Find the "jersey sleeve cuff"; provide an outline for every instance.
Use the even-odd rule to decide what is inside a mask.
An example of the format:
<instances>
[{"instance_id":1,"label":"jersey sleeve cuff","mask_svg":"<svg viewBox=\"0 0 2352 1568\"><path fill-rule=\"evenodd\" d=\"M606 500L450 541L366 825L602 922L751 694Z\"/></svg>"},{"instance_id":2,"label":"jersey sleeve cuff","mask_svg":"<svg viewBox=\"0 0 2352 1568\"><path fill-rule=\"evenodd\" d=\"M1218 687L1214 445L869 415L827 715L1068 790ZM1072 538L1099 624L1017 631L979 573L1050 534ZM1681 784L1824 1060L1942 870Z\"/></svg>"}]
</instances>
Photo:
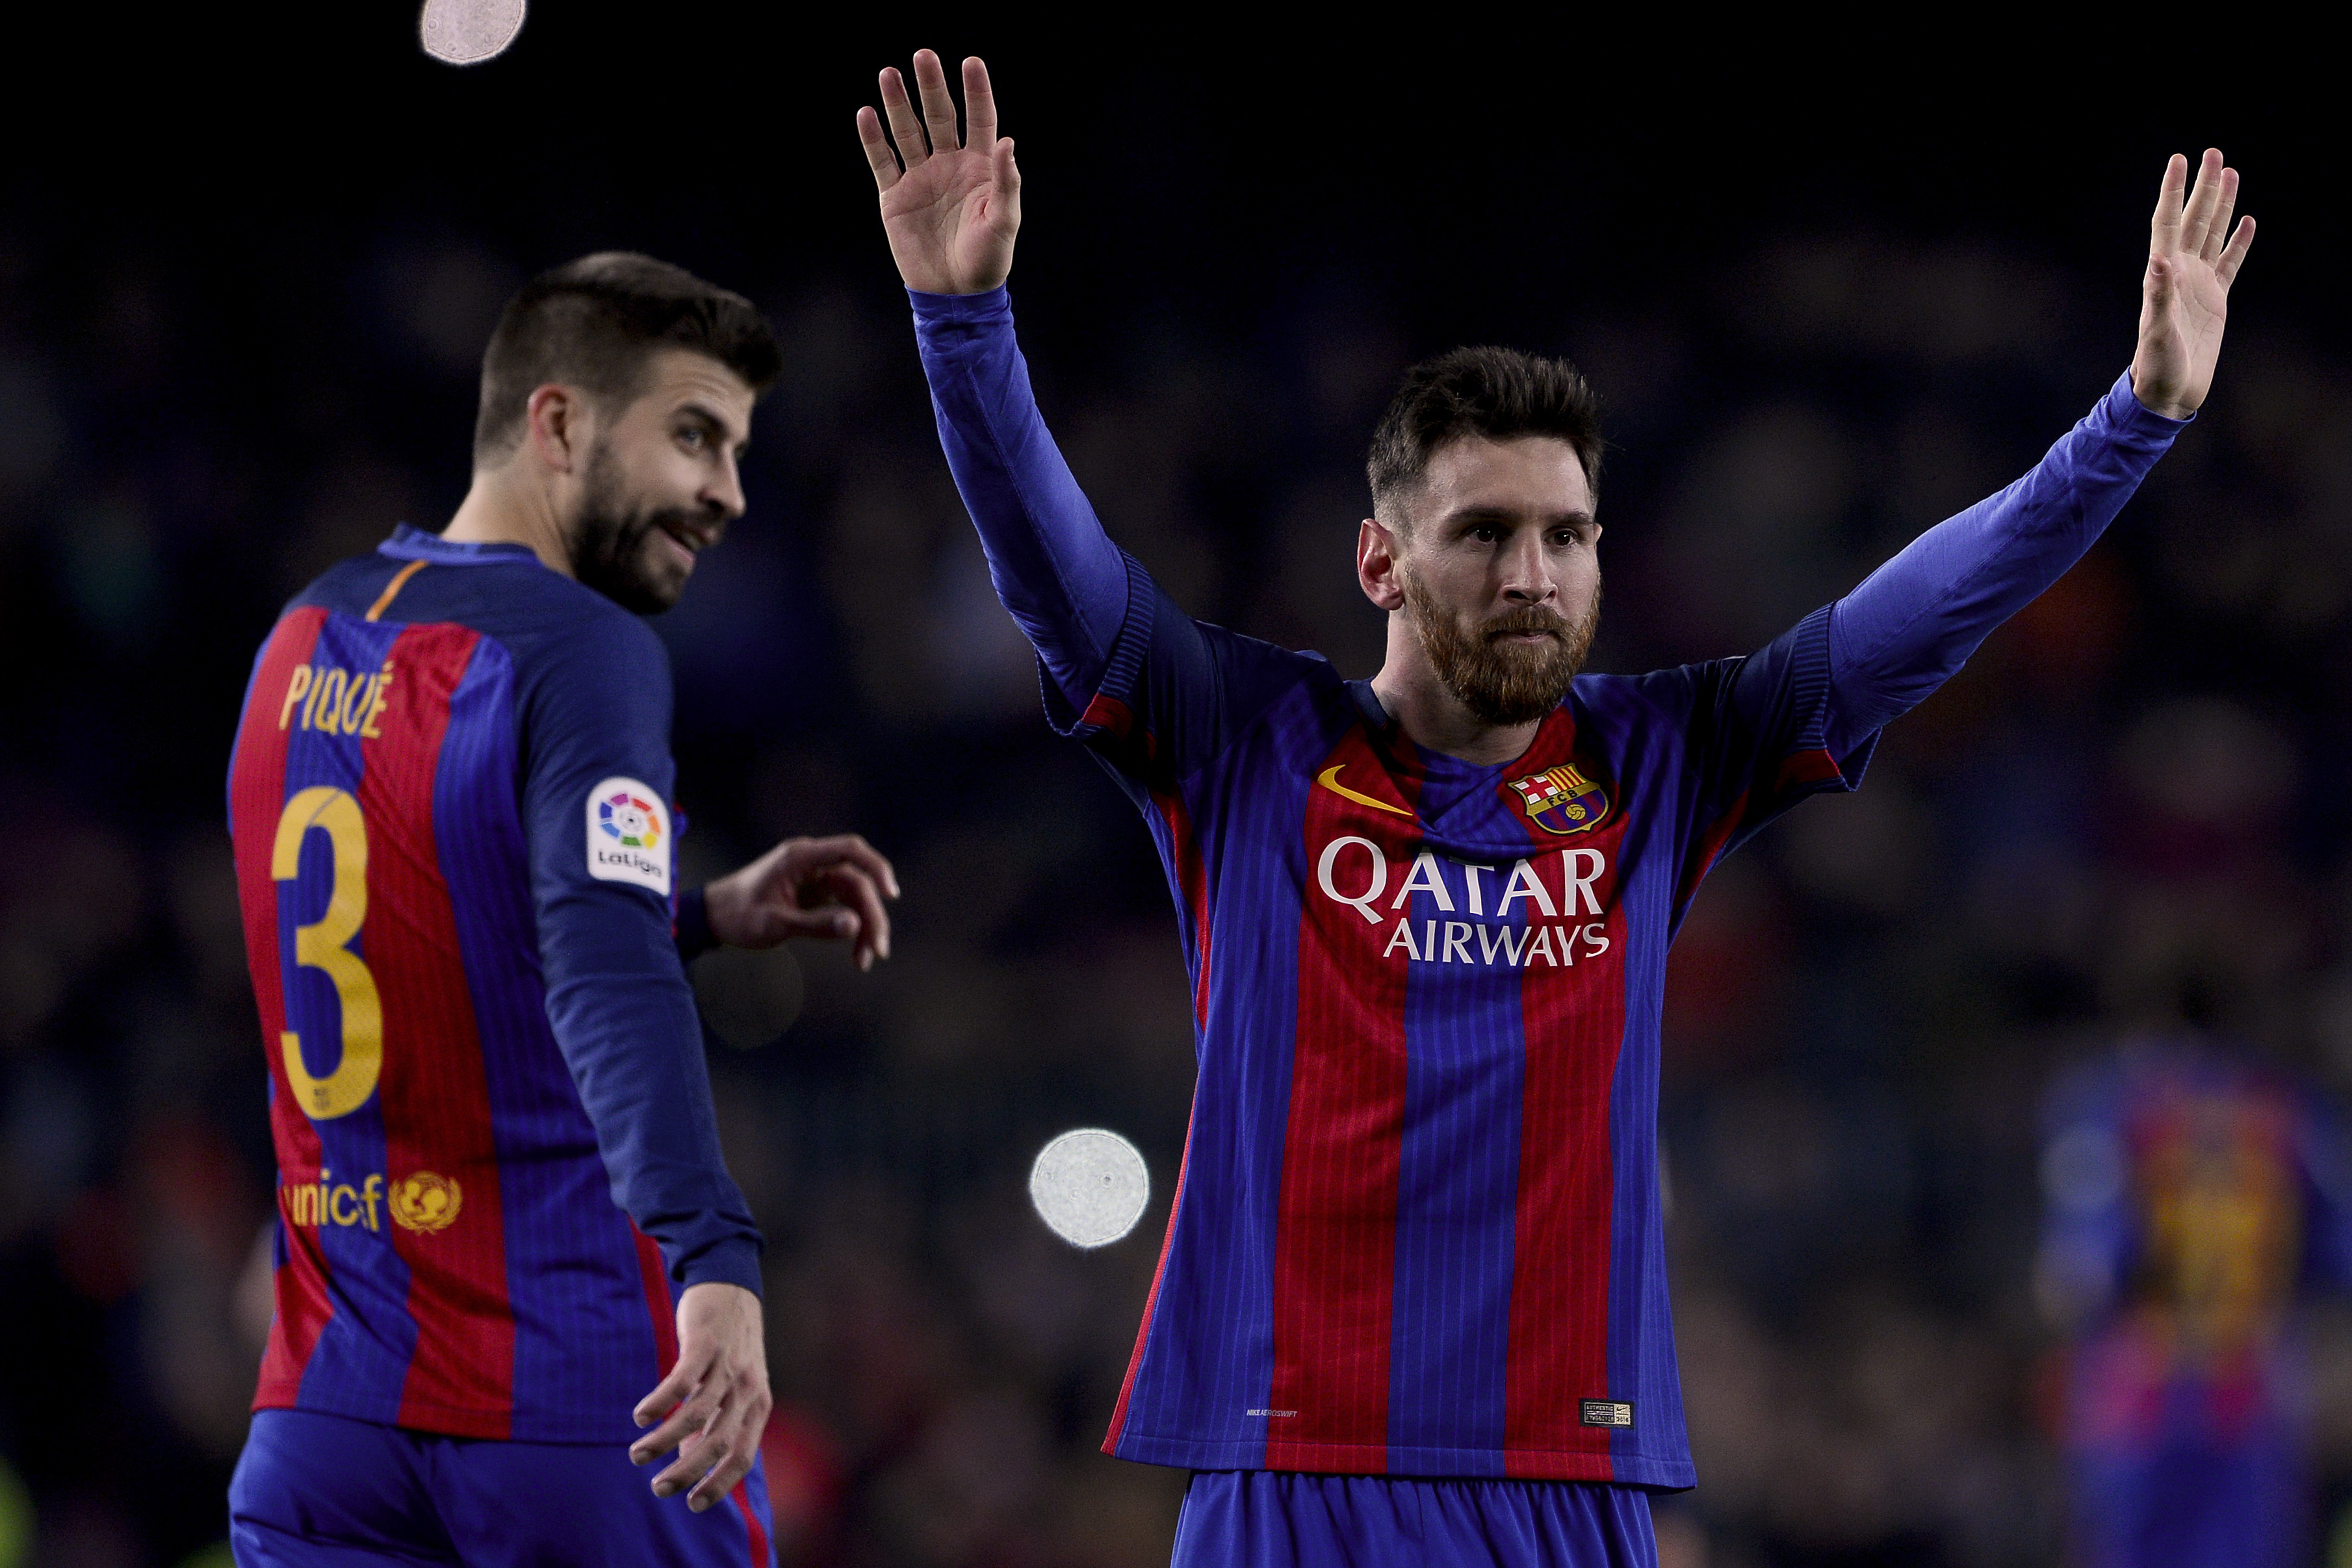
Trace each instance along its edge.
<instances>
[{"instance_id":1,"label":"jersey sleeve cuff","mask_svg":"<svg viewBox=\"0 0 2352 1568\"><path fill-rule=\"evenodd\" d=\"M682 892L678 896L673 925L673 933L681 963L689 963L703 954L720 945L712 931L709 920L705 888L698 887Z\"/></svg>"},{"instance_id":2,"label":"jersey sleeve cuff","mask_svg":"<svg viewBox=\"0 0 2352 1568\"><path fill-rule=\"evenodd\" d=\"M2101 408L2106 422L2120 438L2147 444L2158 454L2168 447L2174 438L2196 419L2193 413L2186 419L2177 421L2153 412L2139 401L2132 386L2128 367L2112 387Z\"/></svg>"},{"instance_id":3,"label":"jersey sleeve cuff","mask_svg":"<svg viewBox=\"0 0 2352 1568\"><path fill-rule=\"evenodd\" d=\"M1011 316L1008 287L1001 284L994 288L972 295L932 294L910 288L907 290L919 331L928 328L1010 323Z\"/></svg>"},{"instance_id":4,"label":"jersey sleeve cuff","mask_svg":"<svg viewBox=\"0 0 2352 1568\"><path fill-rule=\"evenodd\" d=\"M677 1273L682 1286L689 1288L701 1283L719 1282L738 1285L760 1296L762 1292L760 1244L750 1238L735 1238L710 1247L686 1263Z\"/></svg>"}]
</instances>

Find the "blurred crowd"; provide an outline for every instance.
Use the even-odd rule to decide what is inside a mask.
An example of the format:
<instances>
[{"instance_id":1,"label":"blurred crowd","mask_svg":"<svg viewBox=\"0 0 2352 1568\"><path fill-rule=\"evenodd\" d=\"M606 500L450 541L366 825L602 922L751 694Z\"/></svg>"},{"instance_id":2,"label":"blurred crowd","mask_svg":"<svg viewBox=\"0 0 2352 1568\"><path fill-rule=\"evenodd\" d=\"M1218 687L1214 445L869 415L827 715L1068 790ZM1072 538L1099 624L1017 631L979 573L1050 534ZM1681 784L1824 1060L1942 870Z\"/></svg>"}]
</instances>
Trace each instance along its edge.
<instances>
[{"instance_id":1,"label":"blurred crowd","mask_svg":"<svg viewBox=\"0 0 2352 1568\"><path fill-rule=\"evenodd\" d=\"M2352 851L2340 806L2352 729L2352 374L2275 319L2233 326L2215 398L2102 546L1882 744L1860 794L1811 803L1716 871L1675 949L1663 1106L1677 1329L1701 1489L1658 1503L1670 1564L2047 1564L2065 1551L2054 1429L2064 1349L2036 1296L2037 1101L2053 1075L2136 1034L2191 1025L2326 1085L2352 1088ZM866 976L821 949L704 974L712 1060L730 1159L767 1233L768 1322L779 1412L767 1453L782 1562L857 1568L1118 1568L1163 1562L1184 1477L1097 1454L1154 1263L1191 1092L1190 1016L1164 882L1142 827L1087 758L1047 735L1029 653L1000 607L938 451L909 330L877 247L872 265L771 274L732 255L678 255L770 310L789 367L758 419L750 512L659 628L674 660L687 882L715 875L786 833L861 831L896 860L905 889L894 959ZM286 595L402 520L437 528L463 493L477 357L497 307L542 256L451 222L287 235L232 280L163 245L79 234L58 208L0 231L0 1564L212 1564L269 1306L257 1259L273 1192L260 1051L222 817L226 747L251 654ZM2010 481L2105 392L2128 356L2133 284L1990 241L1913 242L1833 225L1768 235L1672 284L1530 307L1528 347L1571 354L1605 397L1608 604L1593 667L1622 671L1749 650L1848 587L1917 530ZM1408 303L1339 270L1234 314L1150 308L1013 279L1045 411L1109 528L1194 612L1372 672L1382 627L1349 577L1366 433L1422 336ZM1135 1233L1097 1252L1066 1247L1028 1210L1027 1163L1055 1133L1109 1126L1146 1152L1155 1193ZM2313 1311L2321 1537L2352 1492L2352 1311Z\"/></svg>"}]
</instances>

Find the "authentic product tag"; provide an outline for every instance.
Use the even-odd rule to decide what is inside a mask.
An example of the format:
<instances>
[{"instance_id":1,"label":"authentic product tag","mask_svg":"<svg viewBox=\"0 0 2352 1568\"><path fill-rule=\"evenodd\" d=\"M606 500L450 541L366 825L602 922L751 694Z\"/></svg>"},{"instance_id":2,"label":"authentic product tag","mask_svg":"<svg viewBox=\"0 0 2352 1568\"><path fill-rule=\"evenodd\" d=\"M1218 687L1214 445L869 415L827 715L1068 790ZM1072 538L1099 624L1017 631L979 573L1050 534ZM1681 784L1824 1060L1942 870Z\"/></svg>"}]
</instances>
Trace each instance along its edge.
<instances>
[{"instance_id":1,"label":"authentic product tag","mask_svg":"<svg viewBox=\"0 0 2352 1568\"><path fill-rule=\"evenodd\" d=\"M1580 1424L1584 1427L1630 1428L1634 1425L1633 1406L1631 1402L1587 1399L1580 1402Z\"/></svg>"}]
</instances>

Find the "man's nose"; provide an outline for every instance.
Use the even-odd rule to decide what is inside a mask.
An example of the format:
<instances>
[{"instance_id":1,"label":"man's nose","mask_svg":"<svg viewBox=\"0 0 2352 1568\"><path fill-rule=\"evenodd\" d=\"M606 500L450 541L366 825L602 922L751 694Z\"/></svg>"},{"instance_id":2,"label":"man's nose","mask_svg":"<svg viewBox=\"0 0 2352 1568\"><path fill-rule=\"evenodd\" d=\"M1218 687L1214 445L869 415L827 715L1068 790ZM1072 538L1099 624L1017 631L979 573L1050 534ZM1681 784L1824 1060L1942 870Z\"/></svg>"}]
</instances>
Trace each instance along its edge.
<instances>
[{"instance_id":1,"label":"man's nose","mask_svg":"<svg viewBox=\"0 0 2352 1568\"><path fill-rule=\"evenodd\" d=\"M1543 603L1559 596L1540 537L1529 535L1516 538L1504 559L1502 591L1506 598L1519 603Z\"/></svg>"},{"instance_id":2,"label":"man's nose","mask_svg":"<svg viewBox=\"0 0 2352 1568\"><path fill-rule=\"evenodd\" d=\"M719 473L705 487L699 499L723 521L730 521L741 516L746 509L746 501L739 468L732 457L729 456L724 461Z\"/></svg>"}]
</instances>

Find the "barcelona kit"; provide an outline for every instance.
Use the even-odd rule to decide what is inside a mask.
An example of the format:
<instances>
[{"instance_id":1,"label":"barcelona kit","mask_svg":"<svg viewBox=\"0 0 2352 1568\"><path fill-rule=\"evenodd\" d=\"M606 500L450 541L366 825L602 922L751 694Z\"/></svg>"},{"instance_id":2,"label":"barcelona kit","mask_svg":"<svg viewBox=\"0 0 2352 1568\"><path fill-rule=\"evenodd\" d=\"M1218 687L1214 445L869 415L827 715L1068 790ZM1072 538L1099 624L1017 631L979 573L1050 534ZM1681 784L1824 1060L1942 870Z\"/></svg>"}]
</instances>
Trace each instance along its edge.
<instances>
[{"instance_id":1,"label":"barcelona kit","mask_svg":"<svg viewBox=\"0 0 2352 1568\"><path fill-rule=\"evenodd\" d=\"M663 647L644 622L515 546L453 544L404 527L377 551L331 569L289 604L257 655L236 737L227 793L241 904L267 1060L278 1176L274 1314L254 1406L468 1441L622 1448L638 1434L630 1413L674 1361L677 1293L706 1280L759 1289L759 1235L720 1156L698 1022L673 929L674 779L667 744L671 693ZM705 1528L733 1532L729 1563L767 1560L757 1480ZM247 1464L263 1461L282 1423L257 1425Z\"/></svg>"},{"instance_id":2,"label":"barcelona kit","mask_svg":"<svg viewBox=\"0 0 2352 1568\"><path fill-rule=\"evenodd\" d=\"M2044 1108L2045 1228L2036 1282L2046 1304L2079 1323L2068 1362L2065 1437L2079 1558L2092 1568L2290 1568L2311 1554L2311 1431L2300 1311L2313 1295L2352 1288L2352 1150L2339 1119L2309 1088L2199 1039L2143 1040L2061 1078Z\"/></svg>"},{"instance_id":3,"label":"barcelona kit","mask_svg":"<svg viewBox=\"0 0 2352 1568\"><path fill-rule=\"evenodd\" d=\"M1881 727L1936 688L1996 626L2087 549L2181 425L2144 410L2121 382L2032 475L1924 536L1863 585L1754 653L1636 676L1581 674L1515 761L1483 768L1415 746L1362 683L1323 661L1192 620L1110 541L1042 424L1002 289L972 297L912 296L942 443L1004 601L1039 652L1049 718L1094 750L1143 815L1165 864L1191 978L1199 1077L1160 1263L1104 1447L1118 1457L1205 1470L1540 1481L1670 1489L1694 1484L1669 1323L1655 1121L1666 949L1712 863L1802 798L1858 784ZM1197 1540L1248 1537L1221 1509L1276 1507L1284 1492L1194 1483Z\"/></svg>"}]
</instances>

